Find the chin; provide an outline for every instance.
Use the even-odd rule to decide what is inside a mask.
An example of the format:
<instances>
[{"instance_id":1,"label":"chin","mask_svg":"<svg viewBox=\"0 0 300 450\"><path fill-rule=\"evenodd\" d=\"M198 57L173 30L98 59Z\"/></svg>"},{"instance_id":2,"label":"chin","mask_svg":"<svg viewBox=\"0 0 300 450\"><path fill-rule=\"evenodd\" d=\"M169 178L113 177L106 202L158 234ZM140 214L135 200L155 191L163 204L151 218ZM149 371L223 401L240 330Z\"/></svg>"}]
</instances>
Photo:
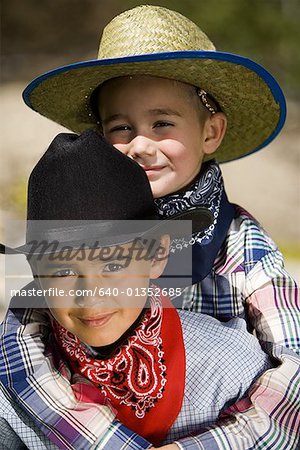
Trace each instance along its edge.
<instances>
[{"instance_id":1,"label":"chin","mask_svg":"<svg viewBox=\"0 0 300 450\"><path fill-rule=\"evenodd\" d=\"M95 336L91 337L92 338L83 339L83 342L88 345L92 347L103 347L111 345L118 341L119 337L120 338L119 334L118 336L108 337L106 338L104 337L100 339Z\"/></svg>"},{"instance_id":2,"label":"chin","mask_svg":"<svg viewBox=\"0 0 300 450\"><path fill-rule=\"evenodd\" d=\"M173 192L173 191L169 186L164 188L151 185L151 187L152 193L154 198L159 198L167 195Z\"/></svg>"}]
</instances>

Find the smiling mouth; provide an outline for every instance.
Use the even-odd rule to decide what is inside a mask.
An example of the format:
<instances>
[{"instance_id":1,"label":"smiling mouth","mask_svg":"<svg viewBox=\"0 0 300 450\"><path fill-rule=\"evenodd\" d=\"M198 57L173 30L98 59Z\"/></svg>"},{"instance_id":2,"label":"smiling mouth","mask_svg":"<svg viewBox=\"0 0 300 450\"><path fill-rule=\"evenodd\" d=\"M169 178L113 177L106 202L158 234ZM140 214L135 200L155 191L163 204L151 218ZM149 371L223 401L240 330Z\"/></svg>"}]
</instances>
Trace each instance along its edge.
<instances>
[{"instance_id":1,"label":"smiling mouth","mask_svg":"<svg viewBox=\"0 0 300 450\"><path fill-rule=\"evenodd\" d=\"M163 166L142 166L142 167L146 172L151 171L159 171L163 169L165 167Z\"/></svg>"},{"instance_id":2,"label":"smiling mouth","mask_svg":"<svg viewBox=\"0 0 300 450\"><path fill-rule=\"evenodd\" d=\"M145 172L148 178L151 179L152 177L157 178L155 177L160 176L160 174L165 167L166 166L141 166Z\"/></svg>"},{"instance_id":3,"label":"smiling mouth","mask_svg":"<svg viewBox=\"0 0 300 450\"><path fill-rule=\"evenodd\" d=\"M110 314L101 315L93 317L81 318L78 319L84 324L84 325L92 328L96 327L100 327L106 325L110 320L114 314L115 313L108 313Z\"/></svg>"}]
</instances>

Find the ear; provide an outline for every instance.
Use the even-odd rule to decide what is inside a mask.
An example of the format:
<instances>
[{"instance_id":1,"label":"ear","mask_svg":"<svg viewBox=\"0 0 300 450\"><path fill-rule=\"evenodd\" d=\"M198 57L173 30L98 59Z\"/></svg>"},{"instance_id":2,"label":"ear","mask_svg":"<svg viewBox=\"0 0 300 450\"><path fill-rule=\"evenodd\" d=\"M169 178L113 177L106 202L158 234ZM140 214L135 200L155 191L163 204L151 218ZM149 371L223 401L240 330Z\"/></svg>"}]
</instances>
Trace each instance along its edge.
<instances>
[{"instance_id":1,"label":"ear","mask_svg":"<svg viewBox=\"0 0 300 450\"><path fill-rule=\"evenodd\" d=\"M206 121L204 125L203 132L203 136L204 140L203 145L203 153L206 155L211 155L217 150L221 143L224 137L226 131L227 125L227 119L224 113L220 112L215 113L217 114L212 114Z\"/></svg>"},{"instance_id":2,"label":"ear","mask_svg":"<svg viewBox=\"0 0 300 450\"><path fill-rule=\"evenodd\" d=\"M169 250L170 244L170 236L168 235L162 235L160 238L160 243L155 255L151 263L150 276L151 279L156 279L160 277L163 272L168 261Z\"/></svg>"}]
</instances>

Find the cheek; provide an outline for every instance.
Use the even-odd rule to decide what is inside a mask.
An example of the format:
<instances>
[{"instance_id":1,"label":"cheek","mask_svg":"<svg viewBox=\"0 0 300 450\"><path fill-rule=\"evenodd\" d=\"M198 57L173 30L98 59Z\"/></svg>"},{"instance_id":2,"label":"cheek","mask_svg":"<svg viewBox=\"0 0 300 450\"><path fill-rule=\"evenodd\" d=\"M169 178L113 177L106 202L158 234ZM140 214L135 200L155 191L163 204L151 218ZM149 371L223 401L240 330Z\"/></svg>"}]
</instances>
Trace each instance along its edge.
<instances>
[{"instance_id":1,"label":"cheek","mask_svg":"<svg viewBox=\"0 0 300 450\"><path fill-rule=\"evenodd\" d=\"M180 142L176 141L172 141L166 148L162 148L162 152L168 159L176 173L180 176L184 176L188 173L195 170L195 166L199 166L199 154L196 155L194 151L185 143Z\"/></svg>"},{"instance_id":2,"label":"cheek","mask_svg":"<svg viewBox=\"0 0 300 450\"><path fill-rule=\"evenodd\" d=\"M69 310L64 308L51 308L50 311L53 316L62 326L70 331L72 327L72 322L69 315Z\"/></svg>"},{"instance_id":3,"label":"cheek","mask_svg":"<svg viewBox=\"0 0 300 450\"><path fill-rule=\"evenodd\" d=\"M186 160L194 159L201 154L202 143L200 134L195 136L193 130L188 130L185 132L179 132L173 135L171 139L166 139L161 141L159 146L162 153L163 153L171 159L174 158L178 159L180 158Z\"/></svg>"},{"instance_id":4,"label":"cheek","mask_svg":"<svg viewBox=\"0 0 300 450\"><path fill-rule=\"evenodd\" d=\"M173 147L173 158L176 162L178 166L183 167L190 167L194 168L200 164L203 158L202 144L200 139L187 139L180 142L175 143Z\"/></svg>"},{"instance_id":5,"label":"cheek","mask_svg":"<svg viewBox=\"0 0 300 450\"><path fill-rule=\"evenodd\" d=\"M77 284L75 277L60 277L62 278L50 279L46 278L43 280L50 280L44 283L43 288L47 293L45 296L48 307L52 309L56 309L60 311L66 310L74 307L75 303L76 297L75 293L78 287L81 288Z\"/></svg>"},{"instance_id":6,"label":"cheek","mask_svg":"<svg viewBox=\"0 0 300 450\"><path fill-rule=\"evenodd\" d=\"M132 307L133 308L124 309L122 312L122 319L119 323L122 330L124 332L134 323L141 313L142 312L142 308Z\"/></svg>"},{"instance_id":7,"label":"cheek","mask_svg":"<svg viewBox=\"0 0 300 450\"><path fill-rule=\"evenodd\" d=\"M188 149L184 142L180 140L178 138L169 139L161 141L160 141L159 145L159 149L161 153L162 153L171 161L180 161L188 155Z\"/></svg>"}]
</instances>

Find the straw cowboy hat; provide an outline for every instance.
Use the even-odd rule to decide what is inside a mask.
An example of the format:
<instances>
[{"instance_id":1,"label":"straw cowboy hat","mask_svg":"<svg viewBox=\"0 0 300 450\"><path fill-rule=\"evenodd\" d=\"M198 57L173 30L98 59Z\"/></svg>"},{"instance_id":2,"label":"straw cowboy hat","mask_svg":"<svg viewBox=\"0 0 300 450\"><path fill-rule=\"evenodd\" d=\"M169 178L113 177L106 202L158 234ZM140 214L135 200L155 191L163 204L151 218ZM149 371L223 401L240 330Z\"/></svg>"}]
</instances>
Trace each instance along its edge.
<instances>
[{"instance_id":1,"label":"straw cowboy hat","mask_svg":"<svg viewBox=\"0 0 300 450\"><path fill-rule=\"evenodd\" d=\"M62 133L56 136L45 153L31 172L28 185L28 198L26 244L13 248L0 244L0 253L29 255L53 253L67 248L95 248L126 243L139 237L153 235L153 233L167 234L185 232L187 227L176 227L171 220L159 220L150 185L145 171L133 160L123 154L109 143L95 130L87 130L80 135L68 133ZM173 219L192 221L193 231L201 231L210 226L213 220L211 212L202 206L190 211L176 215Z\"/></svg>"},{"instance_id":2,"label":"straw cowboy hat","mask_svg":"<svg viewBox=\"0 0 300 450\"><path fill-rule=\"evenodd\" d=\"M220 162L230 161L259 150L272 141L284 125L286 113L285 98L279 85L269 72L250 59L234 54L216 51L212 42L194 23L180 14L162 7L143 5L127 11L115 17L104 29L99 48L98 59L80 62L57 68L36 78L28 85L23 94L24 102L32 109L75 132L81 132L88 128L99 126L91 108L91 97L95 89L105 81L120 76L148 75L177 80L199 87L204 92L202 100L209 108L211 97L227 116L228 124L226 135L218 150L213 156Z\"/></svg>"}]
</instances>

